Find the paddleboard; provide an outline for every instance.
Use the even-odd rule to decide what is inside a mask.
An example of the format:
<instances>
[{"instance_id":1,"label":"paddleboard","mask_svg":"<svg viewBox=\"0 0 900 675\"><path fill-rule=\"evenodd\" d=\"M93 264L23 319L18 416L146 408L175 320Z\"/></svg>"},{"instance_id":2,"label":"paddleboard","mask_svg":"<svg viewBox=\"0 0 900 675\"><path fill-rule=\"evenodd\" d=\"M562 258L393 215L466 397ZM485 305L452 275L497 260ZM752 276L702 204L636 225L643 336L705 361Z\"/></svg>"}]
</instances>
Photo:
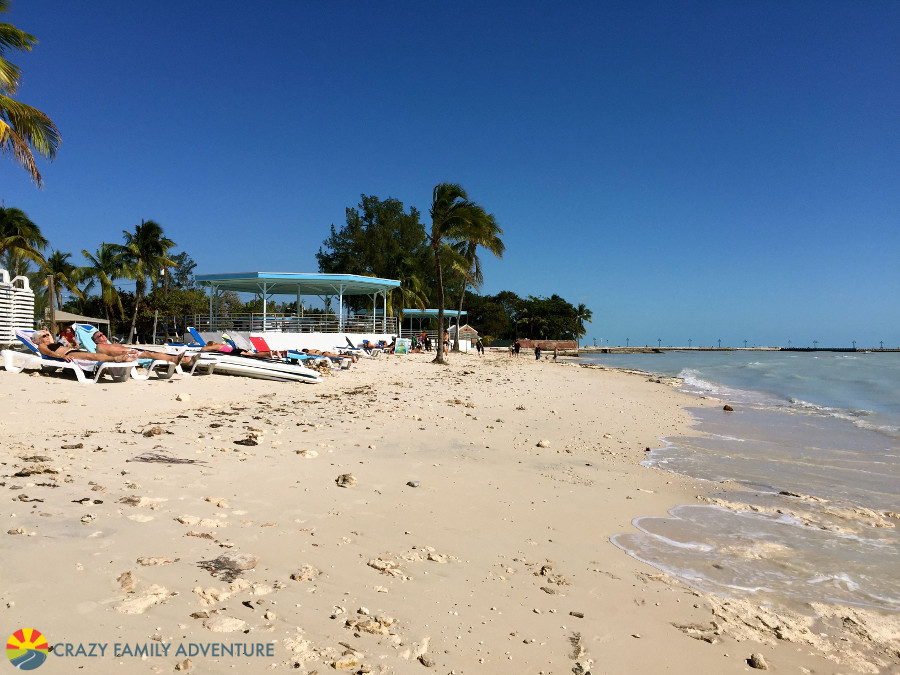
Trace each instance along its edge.
<instances>
[{"instance_id":1,"label":"paddleboard","mask_svg":"<svg viewBox=\"0 0 900 675\"><path fill-rule=\"evenodd\" d=\"M262 379L281 381L296 381L310 383L317 383L321 380L318 372L298 365L245 357L231 356L220 354L204 353L201 357L201 362L214 362L213 372L218 373L251 377Z\"/></svg>"}]
</instances>

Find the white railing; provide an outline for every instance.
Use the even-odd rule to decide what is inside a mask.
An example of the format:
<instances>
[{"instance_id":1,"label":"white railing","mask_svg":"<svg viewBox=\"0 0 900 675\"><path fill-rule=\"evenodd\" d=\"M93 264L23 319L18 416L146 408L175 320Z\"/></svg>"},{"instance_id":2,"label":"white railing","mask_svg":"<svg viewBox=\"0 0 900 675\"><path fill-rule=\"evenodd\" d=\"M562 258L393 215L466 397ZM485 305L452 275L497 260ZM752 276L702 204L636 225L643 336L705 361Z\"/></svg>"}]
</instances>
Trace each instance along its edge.
<instances>
[{"instance_id":1,"label":"white railing","mask_svg":"<svg viewBox=\"0 0 900 675\"><path fill-rule=\"evenodd\" d=\"M206 313L175 317L175 325L171 325L172 318L160 318L160 332L165 329L177 332L183 332L187 326L192 326L201 331L220 331L235 330L257 332L273 331L299 333L396 333L397 324L396 317L378 318L374 322L371 317L350 316L344 318L342 322L334 315L309 314L302 316L294 314L268 313L248 313L209 317Z\"/></svg>"}]
</instances>

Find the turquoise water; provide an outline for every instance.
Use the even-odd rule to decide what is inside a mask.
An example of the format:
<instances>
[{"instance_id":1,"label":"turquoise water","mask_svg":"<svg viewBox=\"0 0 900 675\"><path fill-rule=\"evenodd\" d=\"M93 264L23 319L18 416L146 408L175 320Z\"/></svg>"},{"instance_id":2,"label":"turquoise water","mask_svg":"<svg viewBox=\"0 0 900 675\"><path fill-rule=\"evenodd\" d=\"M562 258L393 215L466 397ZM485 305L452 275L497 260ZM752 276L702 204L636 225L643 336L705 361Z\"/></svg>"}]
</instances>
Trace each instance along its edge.
<instances>
[{"instance_id":1,"label":"turquoise water","mask_svg":"<svg viewBox=\"0 0 900 675\"><path fill-rule=\"evenodd\" d=\"M668 518L639 518L634 521L635 531L614 536L613 542L633 555L702 589L722 594L753 595L762 600L801 607L812 601L842 603L896 612L900 609L900 438L900 353L671 352L663 354L625 355L595 355L581 360L684 378L684 391L730 403L735 412L724 412L720 406L691 409L698 436L667 438L665 447L650 454L646 465L714 482L708 502L675 507Z\"/></svg>"},{"instance_id":2,"label":"turquoise water","mask_svg":"<svg viewBox=\"0 0 900 675\"><path fill-rule=\"evenodd\" d=\"M675 351L658 354L591 355L581 357L580 362L593 362L619 368L633 368L649 372L684 378L686 386L690 391L732 398L736 401L774 408L788 407L813 411L848 419L863 428L872 428L900 439L900 352L815 353L738 351L726 352Z\"/></svg>"}]
</instances>

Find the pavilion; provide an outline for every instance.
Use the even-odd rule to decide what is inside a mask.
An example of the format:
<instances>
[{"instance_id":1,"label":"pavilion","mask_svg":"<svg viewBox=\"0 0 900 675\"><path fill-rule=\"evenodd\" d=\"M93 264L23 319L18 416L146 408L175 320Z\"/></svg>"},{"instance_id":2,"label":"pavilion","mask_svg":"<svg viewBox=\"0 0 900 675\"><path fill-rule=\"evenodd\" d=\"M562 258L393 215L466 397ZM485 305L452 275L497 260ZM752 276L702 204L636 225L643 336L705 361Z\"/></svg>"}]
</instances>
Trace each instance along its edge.
<instances>
[{"instance_id":1,"label":"pavilion","mask_svg":"<svg viewBox=\"0 0 900 675\"><path fill-rule=\"evenodd\" d=\"M386 279L346 274L296 273L247 272L238 273L195 275L195 279L201 285L210 288L210 326L218 324L218 303L214 302L220 291L246 292L260 294L264 297L262 331L266 332L269 321L266 305L272 295L287 295L296 296L299 311L302 296L338 296L338 332L343 334L345 327L343 307L345 295L364 295L372 298L372 333L377 332L376 313L378 296L382 297L385 310L382 314L382 332L386 332L386 321L387 293L401 285L399 280Z\"/></svg>"}]
</instances>

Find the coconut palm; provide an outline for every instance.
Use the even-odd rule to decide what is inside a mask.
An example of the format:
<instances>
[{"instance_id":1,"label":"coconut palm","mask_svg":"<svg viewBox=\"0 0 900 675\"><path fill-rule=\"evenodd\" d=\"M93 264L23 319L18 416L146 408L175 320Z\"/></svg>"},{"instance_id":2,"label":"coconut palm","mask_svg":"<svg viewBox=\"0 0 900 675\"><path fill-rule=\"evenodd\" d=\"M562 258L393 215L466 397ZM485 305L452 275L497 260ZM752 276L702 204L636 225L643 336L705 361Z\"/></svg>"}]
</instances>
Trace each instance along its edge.
<instances>
[{"instance_id":1,"label":"coconut palm","mask_svg":"<svg viewBox=\"0 0 900 675\"><path fill-rule=\"evenodd\" d=\"M7 23L0 23L0 153L12 156L13 160L27 170L37 186L43 187L43 180L36 166L33 151L52 161L61 139L58 130L50 118L39 110L13 99L20 82L21 70L5 59L5 53L10 49L21 52L29 51L38 42L35 37ZM0 14L9 11L9 0L0 0Z\"/></svg>"},{"instance_id":2,"label":"coconut palm","mask_svg":"<svg viewBox=\"0 0 900 675\"><path fill-rule=\"evenodd\" d=\"M395 262L393 273L402 284L387 293L387 305L388 315L397 317L398 326L402 323L403 315L403 309L413 307L424 309L427 300L427 296L422 279L421 268L421 262L413 254L403 253Z\"/></svg>"},{"instance_id":3,"label":"coconut palm","mask_svg":"<svg viewBox=\"0 0 900 675\"><path fill-rule=\"evenodd\" d=\"M576 310L576 344L578 344L578 340L586 334L584 323L586 321L590 322L592 318L592 312L583 304L579 304Z\"/></svg>"},{"instance_id":4,"label":"coconut palm","mask_svg":"<svg viewBox=\"0 0 900 675\"><path fill-rule=\"evenodd\" d=\"M125 277L135 280L136 284L135 305L129 335L129 339L134 335L140 303L146 294L148 277L155 286L163 269L175 265L175 262L168 257L168 251L176 243L165 237L161 226L153 220L143 221L136 226L134 232L123 230L125 245L115 245L114 251L123 257Z\"/></svg>"},{"instance_id":5,"label":"coconut palm","mask_svg":"<svg viewBox=\"0 0 900 675\"><path fill-rule=\"evenodd\" d=\"M110 335L114 332L113 316L121 317L123 313L122 301L114 282L124 276L125 268L123 255L115 244L103 243L94 254L82 249L82 253L88 264L81 268L83 278L98 281L100 288L100 295L110 329Z\"/></svg>"},{"instance_id":6,"label":"coconut palm","mask_svg":"<svg viewBox=\"0 0 900 675\"><path fill-rule=\"evenodd\" d=\"M82 291L76 286L81 277L78 268L70 262L71 254L53 250L40 267L44 277L44 284L49 287L49 278L53 278L53 285L54 293L48 298L52 308L60 309L62 305L62 292L67 290L77 297L83 298Z\"/></svg>"},{"instance_id":7,"label":"coconut palm","mask_svg":"<svg viewBox=\"0 0 900 675\"><path fill-rule=\"evenodd\" d=\"M453 345L454 352L459 350L459 336L461 325L461 314L467 286L471 285L477 290L483 282L481 262L477 254L478 246L484 247L500 259L505 249L505 245L500 238L503 233L492 214L488 214L486 218L479 220L468 238L458 243L453 247L460 255L464 261L463 281L456 323L457 327Z\"/></svg>"},{"instance_id":8,"label":"coconut palm","mask_svg":"<svg viewBox=\"0 0 900 675\"><path fill-rule=\"evenodd\" d=\"M39 227L29 219L23 211L17 208L7 208L0 206L0 255L4 255L8 252L17 252L21 256L39 264L43 263L42 251L47 247L48 241L42 234Z\"/></svg>"},{"instance_id":9,"label":"coconut palm","mask_svg":"<svg viewBox=\"0 0 900 675\"><path fill-rule=\"evenodd\" d=\"M7 270L10 277L23 276L27 276L34 272L30 259L22 254L18 249L6 249L0 256L0 268Z\"/></svg>"},{"instance_id":10,"label":"coconut palm","mask_svg":"<svg viewBox=\"0 0 900 675\"><path fill-rule=\"evenodd\" d=\"M442 342L444 331L444 313L445 297L443 281L442 256L446 257L449 244L458 243L472 238L476 232L483 231L490 216L482 207L468 199L468 195L460 185L451 183L443 183L436 186L433 191L433 200L430 212L432 219L432 229L429 238L435 260L437 300L438 308L438 340ZM444 364L443 351L440 345L434 362Z\"/></svg>"}]
</instances>

